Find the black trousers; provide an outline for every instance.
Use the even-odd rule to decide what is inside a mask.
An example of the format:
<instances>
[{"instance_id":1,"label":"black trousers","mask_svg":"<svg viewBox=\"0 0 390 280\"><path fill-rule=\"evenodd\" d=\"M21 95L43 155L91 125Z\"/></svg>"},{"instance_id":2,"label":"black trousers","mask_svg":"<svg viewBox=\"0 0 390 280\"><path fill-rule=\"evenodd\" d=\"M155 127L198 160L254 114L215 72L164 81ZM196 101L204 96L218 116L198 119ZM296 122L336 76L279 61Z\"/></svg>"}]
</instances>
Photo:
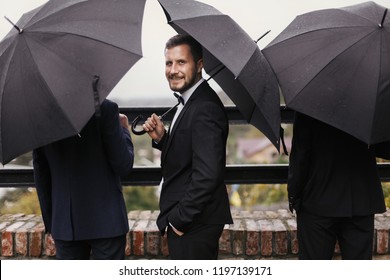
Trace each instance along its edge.
<instances>
[{"instance_id":1,"label":"black trousers","mask_svg":"<svg viewBox=\"0 0 390 280\"><path fill-rule=\"evenodd\" d=\"M306 260L329 260L333 258L336 242L338 241L341 253L342 259L353 260L368 260L372 259L373 249L374 223L374 215L347 217L321 217L301 211L297 215L297 231L299 247L299 259Z\"/></svg>"},{"instance_id":2,"label":"black trousers","mask_svg":"<svg viewBox=\"0 0 390 280\"><path fill-rule=\"evenodd\" d=\"M101 260L121 260L125 259L126 234L118 237L98 239L87 240L77 241L67 241L59 240L55 239L56 253L56 258L60 260L86 260L90 259Z\"/></svg>"},{"instance_id":3,"label":"black trousers","mask_svg":"<svg viewBox=\"0 0 390 280\"><path fill-rule=\"evenodd\" d=\"M197 225L192 226L183 236L178 236L169 225L167 234L169 253L170 259L175 260L215 260L218 258L219 246L219 239L223 231L224 225L197 224Z\"/></svg>"}]
</instances>

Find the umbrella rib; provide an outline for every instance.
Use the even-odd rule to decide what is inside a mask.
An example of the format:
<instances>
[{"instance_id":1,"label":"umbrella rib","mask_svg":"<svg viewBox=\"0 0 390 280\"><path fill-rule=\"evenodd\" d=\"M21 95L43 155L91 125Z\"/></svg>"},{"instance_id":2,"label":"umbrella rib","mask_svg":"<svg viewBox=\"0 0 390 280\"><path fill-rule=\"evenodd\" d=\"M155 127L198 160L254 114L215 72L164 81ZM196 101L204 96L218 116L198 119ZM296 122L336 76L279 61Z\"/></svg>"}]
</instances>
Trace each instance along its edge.
<instances>
[{"instance_id":1,"label":"umbrella rib","mask_svg":"<svg viewBox=\"0 0 390 280\"><path fill-rule=\"evenodd\" d=\"M347 26L330 27L326 27L320 28L313 30L308 31L303 33L300 33L287 39L277 43L274 45L278 45L278 44L294 38L311 32L314 32L322 30L327 30L341 28L348 28L365 27L369 27L366 25L354 25L356 26L352 26L346 27ZM373 23L373 21L368 19L364 17L346 10L340 9L334 9L344 13L358 17L368 22ZM378 15L382 20L383 15ZM389 32L390 32L390 31L387 31L385 28L385 31ZM379 24L380 24L380 22L376 23Z\"/></svg>"},{"instance_id":2,"label":"umbrella rib","mask_svg":"<svg viewBox=\"0 0 390 280\"><path fill-rule=\"evenodd\" d=\"M272 44L272 41L267 47L266 45L265 49L271 46L273 47L279 45L279 44L283 44L293 39L296 39L297 37L305 35L311 33L321 31L341 29L357 28L362 27L368 27L366 26L348 26L350 27L342 26L338 26L336 27L327 27L319 28L314 30L310 30L302 33L297 34L281 41L274 44ZM369 34L371 34L370 32Z\"/></svg>"},{"instance_id":3,"label":"umbrella rib","mask_svg":"<svg viewBox=\"0 0 390 280\"><path fill-rule=\"evenodd\" d=\"M4 153L3 148L2 138L3 140L2 133L3 135L2 130L1 128L4 127L3 124L3 110L1 110L0 121L0 139L1 157L1 161L5 160L3 158ZM16 46L15 44L11 44L12 46L12 54L10 54L10 62L12 59L13 55L15 52ZM7 80L9 72L7 70L7 74L4 78L4 87ZM3 104L4 94L1 95L1 101L0 105L1 105ZM3 93L3 90L2 88L1 91ZM2 70L4 70L3 68ZM1 109L1 106L0 107Z\"/></svg>"},{"instance_id":4,"label":"umbrella rib","mask_svg":"<svg viewBox=\"0 0 390 280\"><path fill-rule=\"evenodd\" d=\"M388 10L386 7L382 14L378 13L377 12L378 19L379 17L379 22L375 22L378 26L382 28L383 26L384 21L386 17ZM360 18L366 20L370 22L374 22L370 20L364 17L357 14L353 13L350 11L342 9L339 10L341 11L350 14L351 14ZM373 2L371 3L377 6L375 7L381 7L381 6Z\"/></svg>"},{"instance_id":5,"label":"umbrella rib","mask_svg":"<svg viewBox=\"0 0 390 280\"><path fill-rule=\"evenodd\" d=\"M125 49L116 45L110 45L110 43L105 41L102 41L101 39L89 37L85 35L77 34L69 32L60 32L42 31L34 31L34 33L49 34L53 34L57 35L59 34L63 34L71 36L79 37L84 38L89 40L98 42L103 44L132 54L140 57L141 59L142 55L137 53L136 52ZM28 33L32 33L31 31Z\"/></svg>"},{"instance_id":6,"label":"umbrella rib","mask_svg":"<svg viewBox=\"0 0 390 280\"><path fill-rule=\"evenodd\" d=\"M50 93L51 99L55 102L53 103L57 104L58 108L62 108L55 98L54 97L50 89L50 88L41 74L40 70L39 72L38 70L38 75L39 75L41 79L40 80L44 83L46 88L47 88L49 93ZM62 110L60 110L63 115L75 132L76 133L80 132L73 126L72 122L71 122L66 114L64 114ZM33 62L37 69L39 69L38 65L36 64L34 59L32 58L34 57L29 47L28 47L28 51L31 57ZM28 45L27 41L26 44L26 46L29 46Z\"/></svg>"},{"instance_id":7,"label":"umbrella rib","mask_svg":"<svg viewBox=\"0 0 390 280\"><path fill-rule=\"evenodd\" d=\"M210 72L209 77L207 80L208 81L212 79L227 67L222 63L217 64L214 68L209 71Z\"/></svg>"},{"instance_id":8,"label":"umbrella rib","mask_svg":"<svg viewBox=\"0 0 390 280\"><path fill-rule=\"evenodd\" d=\"M367 37L374 33L376 31L373 31L371 32L358 40L346 48L341 52L339 53L325 65L320 69L324 69L338 57L344 53L358 43L363 40ZM294 99L302 94L303 90L319 75L321 71L319 71L313 78L308 81L305 85L294 98Z\"/></svg>"},{"instance_id":9,"label":"umbrella rib","mask_svg":"<svg viewBox=\"0 0 390 280\"><path fill-rule=\"evenodd\" d=\"M324 66L324 67L321 68L324 69L331 63L339 56L343 54L346 51L359 42L367 37L373 33L372 31L370 34L368 34L357 41L353 44L351 45L342 52L341 52ZM295 99L302 94L305 88L308 87L311 82L319 75L321 71L320 71L308 82L305 85L294 98L293 100ZM371 116L372 122L374 121L374 116ZM293 102L292 100L290 103ZM377 104L376 101L375 104ZM293 106L292 109L294 109ZM372 130L372 125L371 128ZM378 85L379 87L379 84Z\"/></svg>"},{"instance_id":10,"label":"umbrella rib","mask_svg":"<svg viewBox=\"0 0 390 280\"><path fill-rule=\"evenodd\" d=\"M379 92L380 84L381 73L382 65L382 52L380 52L379 65L379 73L378 77L377 88L376 92ZM378 94L374 97L376 97L375 104L375 110L373 110L372 123L370 127L371 127L371 130L369 135L372 135L375 119L375 112L377 111L376 109L378 106L378 102L377 100ZM383 44L383 40L381 40L381 48L383 47L382 44ZM371 143L371 136L369 140Z\"/></svg>"},{"instance_id":11,"label":"umbrella rib","mask_svg":"<svg viewBox=\"0 0 390 280\"><path fill-rule=\"evenodd\" d=\"M133 55L137 56L140 58L143 56L135 52L129 51L123 48L116 46L110 45L109 43L93 38L88 37L86 36L63 32L62 34L66 34L70 36L80 37L88 39L94 41L99 42L103 44L130 54ZM60 57L70 65L74 66L69 60L65 59L62 57L56 52L54 52L50 49L47 48L46 45L40 43L39 41L35 40L34 41L46 49L50 50L53 53L58 57ZM59 33L49 32L38 32L42 34L47 34L51 33L53 34L57 34ZM88 73L81 69L77 68L81 71L85 73Z\"/></svg>"},{"instance_id":12,"label":"umbrella rib","mask_svg":"<svg viewBox=\"0 0 390 280\"><path fill-rule=\"evenodd\" d=\"M356 17L360 17L359 18L367 21L371 23L373 22L373 21L362 16L347 10L341 9L338 10L345 13L346 13L350 15L352 15ZM375 22L376 24L380 24L380 22ZM378 14L379 17L382 18L382 16Z\"/></svg>"},{"instance_id":13,"label":"umbrella rib","mask_svg":"<svg viewBox=\"0 0 390 280\"><path fill-rule=\"evenodd\" d=\"M75 65L70 62L70 60L66 59L60 55L56 52L54 52L50 49L44 44L40 43L41 42L34 39L36 38L32 37L30 39L32 40L41 46L48 51L49 51L66 63L74 68L75 68ZM66 114L65 113L63 114L68 121L68 122L76 133L79 133L78 129L74 126ZM124 52L131 53L132 55L136 55L140 57L142 57L142 56L133 52L130 52L122 48L117 47L117 50L118 49ZM57 104L58 108L62 108L60 104L57 101L52 94L50 90L49 91L53 101ZM90 73L85 70L81 68L77 67L78 71L86 75L90 75ZM51 89L43 78L41 80L45 83L46 87L46 88ZM80 37L84 37L85 36L80 36L70 33L66 33L64 34L72 35ZM41 32L39 33L45 34L49 33L47 32ZM33 56L30 50L29 52L32 58ZM108 45L108 43L104 42L103 43ZM34 63L37 67L37 65L34 60ZM114 47L111 44L110 47ZM42 77L40 72L39 75ZM90 39L91 38L87 37L86 38ZM96 39L92 39L90 40L94 40Z\"/></svg>"},{"instance_id":14,"label":"umbrella rib","mask_svg":"<svg viewBox=\"0 0 390 280\"><path fill-rule=\"evenodd\" d=\"M43 15L42 14L40 18L36 19L34 19L37 15L41 11L43 7L45 7L47 3L39 7L40 8L37 12L30 20L26 25L24 28L29 28L41 22L56 16L56 14L61 12L61 13L68 9L72 8L79 5L83 4L86 1L80 1L82 2L72 4L66 7L61 8L54 12L47 14Z\"/></svg>"},{"instance_id":15,"label":"umbrella rib","mask_svg":"<svg viewBox=\"0 0 390 280\"><path fill-rule=\"evenodd\" d=\"M35 24L36 25L44 21L50 20L50 18L55 17L57 13L62 13L68 9L73 8L79 5L84 4L85 1L81 1L83 2L76 3L64 8L62 8L48 15L43 16L39 19L35 21L34 21L33 17L30 21L24 28L24 29L29 28L33 28ZM61 32L55 31L57 32L43 31L38 31L40 30L34 31L30 30L29 32L42 33L42 34L49 33L54 33L58 34L60 33L83 37L90 39L92 39L105 44L110 44L99 39L73 33L69 32ZM74 20L71 22L83 22L86 20ZM100 23L104 20L99 19L101 20L95 20L95 21ZM116 48L121 49L122 49L129 52L129 51L124 49L117 46L115 46ZM94 20L89 19L88 22L92 22ZM138 55L140 55L139 54L132 52L131 53ZM115 22L124 22L119 20ZM65 21L63 22L67 23L70 21ZM59 23L61 22L57 22L57 24Z\"/></svg>"},{"instance_id":16,"label":"umbrella rib","mask_svg":"<svg viewBox=\"0 0 390 280\"><path fill-rule=\"evenodd\" d=\"M210 16L217 17L229 17L230 19L230 16L222 13L218 14L203 14L195 16L188 17L182 18L174 18L176 19L169 18L171 19L167 22L170 24L180 21L185 21L191 19L197 19L206 18Z\"/></svg>"}]
</instances>

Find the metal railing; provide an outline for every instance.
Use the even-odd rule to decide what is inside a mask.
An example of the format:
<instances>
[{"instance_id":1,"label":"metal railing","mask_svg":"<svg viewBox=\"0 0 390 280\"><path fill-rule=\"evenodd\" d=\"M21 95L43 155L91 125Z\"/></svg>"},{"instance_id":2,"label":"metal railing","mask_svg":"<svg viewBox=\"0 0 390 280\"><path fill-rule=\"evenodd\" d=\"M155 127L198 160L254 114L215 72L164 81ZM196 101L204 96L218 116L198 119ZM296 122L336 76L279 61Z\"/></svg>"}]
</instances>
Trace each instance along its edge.
<instances>
[{"instance_id":1,"label":"metal railing","mask_svg":"<svg viewBox=\"0 0 390 280\"><path fill-rule=\"evenodd\" d=\"M249 165L227 165L225 181L228 184L284 184L287 182L288 164L251 164ZM124 186L151 186L158 185L161 179L160 167L134 167L133 172L121 180ZM4 187L34 187L33 173L32 169L0 169L0 188ZM137 108L127 107L120 108L121 113L126 114L129 120L133 120L137 116L141 114L145 116L149 116L153 113L160 115L169 108L163 107ZM227 106L226 109L230 124L246 124L246 121L238 110L233 106ZM382 182L390 182L390 163L378 163L379 174ZM285 108L285 106L281 106L281 115L283 123L292 123L294 114L292 110ZM166 121L170 121L173 116L167 116Z\"/></svg>"}]
</instances>

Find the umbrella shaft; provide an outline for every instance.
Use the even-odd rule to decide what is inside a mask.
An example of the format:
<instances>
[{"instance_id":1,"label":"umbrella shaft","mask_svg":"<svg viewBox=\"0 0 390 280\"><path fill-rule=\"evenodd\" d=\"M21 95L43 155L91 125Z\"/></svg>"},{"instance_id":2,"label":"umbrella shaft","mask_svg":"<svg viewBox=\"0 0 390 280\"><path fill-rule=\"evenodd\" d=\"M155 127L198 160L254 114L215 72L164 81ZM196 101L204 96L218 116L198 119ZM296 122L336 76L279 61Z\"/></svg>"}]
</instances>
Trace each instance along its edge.
<instances>
[{"instance_id":1,"label":"umbrella shaft","mask_svg":"<svg viewBox=\"0 0 390 280\"><path fill-rule=\"evenodd\" d=\"M380 28L383 28L383 26L387 13L388 9L386 7L381 23L379 25Z\"/></svg>"},{"instance_id":2,"label":"umbrella shaft","mask_svg":"<svg viewBox=\"0 0 390 280\"><path fill-rule=\"evenodd\" d=\"M4 16L5 19L12 25L13 25L14 28L18 30L19 33L21 33L24 31L20 28L9 19L8 17Z\"/></svg>"},{"instance_id":3,"label":"umbrella shaft","mask_svg":"<svg viewBox=\"0 0 390 280\"><path fill-rule=\"evenodd\" d=\"M222 63L218 65L212 70L209 72L212 72L216 69L215 73L212 73L208 79L206 80L208 81L213 78L222 71L225 67ZM217 67L218 67L220 68L218 70Z\"/></svg>"},{"instance_id":4,"label":"umbrella shaft","mask_svg":"<svg viewBox=\"0 0 390 280\"><path fill-rule=\"evenodd\" d=\"M179 101L177 104L168 110L160 116L158 117L161 119L171 111L178 106L181 102Z\"/></svg>"},{"instance_id":5,"label":"umbrella shaft","mask_svg":"<svg viewBox=\"0 0 390 280\"><path fill-rule=\"evenodd\" d=\"M264 37L272 30L269 30L266 32L260 37L255 41L256 44Z\"/></svg>"}]
</instances>

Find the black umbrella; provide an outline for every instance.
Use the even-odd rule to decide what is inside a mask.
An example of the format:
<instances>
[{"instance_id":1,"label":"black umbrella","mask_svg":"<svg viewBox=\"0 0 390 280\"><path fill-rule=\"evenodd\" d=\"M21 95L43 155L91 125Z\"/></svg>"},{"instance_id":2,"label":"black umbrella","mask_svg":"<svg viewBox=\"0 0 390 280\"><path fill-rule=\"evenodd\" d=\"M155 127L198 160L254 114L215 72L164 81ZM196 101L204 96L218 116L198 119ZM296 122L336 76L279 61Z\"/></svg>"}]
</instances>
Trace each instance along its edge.
<instances>
[{"instance_id":1,"label":"black umbrella","mask_svg":"<svg viewBox=\"0 0 390 280\"><path fill-rule=\"evenodd\" d=\"M5 164L17 156L33 149L78 133L95 112L95 102L92 84L96 87L101 101L105 98L128 70L142 57L141 42L141 29L145 0L117 0L113 1L101 0L52 0L24 15L0 43L0 161Z\"/></svg>"},{"instance_id":2,"label":"black umbrella","mask_svg":"<svg viewBox=\"0 0 390 280\"><path fill-rule=\"evenodd\" d=\"M159 0L169 23L178 33L187 34L193 37L203 46L205 71L217 82L235 104L248 122L252 124L266 135L279 151L280 131L280 97L277 81L269 65L257 45L241 27L228 16L223 14L213 7L197 1Z\"/></svg>"},{"instance_id":3,"label":"black umbrella","mask_svg":"<svg viewBox=\"0 0 390 280\"><path fill-rule=\"evenodd\" d=\"M342 130L369 144L390 140L390 18L386 8L371 2L336 9L329 9L316 11L298 16L285 30L266 47L263 51L277 75L287 106L295 110L311 116Z\"/></svg>"}]
</instances>

